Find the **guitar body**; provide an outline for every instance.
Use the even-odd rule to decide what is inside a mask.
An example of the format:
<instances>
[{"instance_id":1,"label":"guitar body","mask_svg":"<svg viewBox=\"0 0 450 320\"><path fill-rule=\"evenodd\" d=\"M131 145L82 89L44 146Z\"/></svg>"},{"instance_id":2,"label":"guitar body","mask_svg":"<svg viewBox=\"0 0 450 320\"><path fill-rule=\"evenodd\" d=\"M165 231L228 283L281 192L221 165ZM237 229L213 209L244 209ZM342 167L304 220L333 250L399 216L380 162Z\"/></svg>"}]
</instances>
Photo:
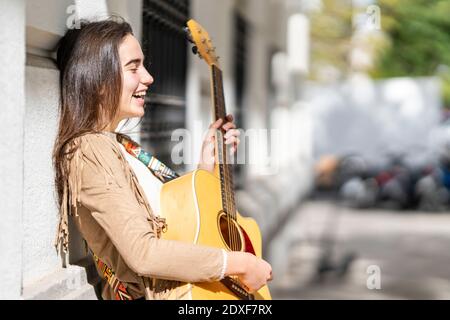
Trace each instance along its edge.
<instances>
[{"instance_id":1,"label":"guitar body","mask_svg":"<svg viewBox=\"0 0 450 320\"><path fill-rule=\"evenodd\" d=\"M240 244L240 251L247 251L261 258L262 252L262 242L260 230L255 220L251 218L246 218L237 213L237 219L228 224L223 211L220 179L205 170L196 170L163 185L161 192L161 216L166 218L168 226L167 231L161 236L165 239L181 241L220 248L230 251L228 232L230 226L233 231L234 237ZM169 299L222 300L239 299L239 297L231 291L221 282L184 284L173 291ZM253 295L255 299L271 299L270 293L266 285Z\"/></svg>"}]
</instances>

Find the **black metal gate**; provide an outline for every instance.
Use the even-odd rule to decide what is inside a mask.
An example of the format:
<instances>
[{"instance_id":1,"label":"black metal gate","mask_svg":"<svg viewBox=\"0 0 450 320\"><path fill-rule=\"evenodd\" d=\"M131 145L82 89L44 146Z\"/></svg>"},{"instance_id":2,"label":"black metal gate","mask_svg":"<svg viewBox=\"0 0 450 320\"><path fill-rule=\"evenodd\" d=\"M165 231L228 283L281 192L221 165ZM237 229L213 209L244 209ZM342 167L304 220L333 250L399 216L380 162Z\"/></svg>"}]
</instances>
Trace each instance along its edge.
<instances>
[{"instance_id":1,"label":"black metal gate","mask_svg":"<svg viewBox=\"0 0 450 320\"><path fill-rule=\"evenodd\" d=\"M173 145L178 142L171 142L172 131L179 128L185 128L186 108L186 96L187 45L183 29L188 19L189 13L189 0L144 0L143 5L143 51L146 58L145 66L153 76L154 82L147 97L147 110L141 126L141 142L143 146L176 171L183 171L184 165L176 165L172 162L171 155Z\"/></svg>"},{"instance_id":2,"label":"black metal gate","mask_svg":"<svg viewBox=\"0 0 450 320\"><path fill-rule=\"evenodd\" d=\"M246 90L245 86L247 74L246 65L247 67L248 38L250 30L250 26L245 17L236 10L233 15L234 23L233 29L234 41L234 61L235 83L236 96L235 121L237 127L242 128L245 121L243 109L244 99L244 94ZM244 164L237 164L234 166L235 184L235 188L238 189L243 187L244 183ZM247 152L245 150L240 152ZM246 154L246 159L248 159Z\"/></svg>"}]
</instances>

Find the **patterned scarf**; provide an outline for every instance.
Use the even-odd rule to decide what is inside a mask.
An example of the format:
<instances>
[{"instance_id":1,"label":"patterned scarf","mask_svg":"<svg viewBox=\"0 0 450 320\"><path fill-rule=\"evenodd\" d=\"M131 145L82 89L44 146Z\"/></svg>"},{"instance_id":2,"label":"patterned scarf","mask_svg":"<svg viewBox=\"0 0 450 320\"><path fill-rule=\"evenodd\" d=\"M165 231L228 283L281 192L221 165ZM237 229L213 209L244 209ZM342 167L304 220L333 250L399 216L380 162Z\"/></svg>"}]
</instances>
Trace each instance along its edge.
<instances>
[{"instance_id":1,"label":"patterned scarf","mask_svg":"<svg viewBox=\"0 0 450 320\"><path fill-rule=\"evenodd\" d=\"M160 161L149 153L142 149L140 145L129 137L125 135L117 133L117 141L123 145L128 153L136 158L142 162L163 184L179 177L179 175L174 171Z\"/></svg>"}]
</instances>

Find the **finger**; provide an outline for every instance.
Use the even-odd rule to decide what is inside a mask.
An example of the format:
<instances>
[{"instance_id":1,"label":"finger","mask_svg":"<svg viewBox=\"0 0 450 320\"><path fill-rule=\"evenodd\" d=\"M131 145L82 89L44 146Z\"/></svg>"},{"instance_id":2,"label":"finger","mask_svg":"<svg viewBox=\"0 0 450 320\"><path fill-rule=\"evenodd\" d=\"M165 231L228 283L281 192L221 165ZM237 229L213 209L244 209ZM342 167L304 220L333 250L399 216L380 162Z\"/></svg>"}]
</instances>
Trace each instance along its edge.
<instances>
[{"instance_id":1,"label":"finger","mask_svg":"<svg viewBox=\"0 0 450 320\"><path fill-rule=\"evenodd\" d=\"M225 144L227 145L235 143L237 144L241 141L238 140L240 139L234 136L231 137L225 140Z\"/></svg>"},{"instance_id":2,"label":"finger","mask_svg":"<svg viewBox=\"0 0 450 320\"><path fill-rule=\"evenodd\" d=\"M240 142L239 138L236 138L237 141L229 143L233 145L231 146L230 150L232 156L233 155L238 152L238 146Z\"/></svg>"},{"instance_id":3,"label":"finger","mask_svg":"<svg viewBox=\"0 0 450 320\"><path fill-rule=\"evenodd\" d=\"M239 144L240 144L240 140L238 137L237 140L234 146L235 153L236 152L237 152Z\"/></svg>"},{"instance_id":4,"label":"finger","mask_svg":"<svg viewBox=\"0 0 450 320\"><path fill-rule=\"evenodd\" d=\"M225 134L224 138L227 139L232 136L236 136L236 137L240 136L241 132L239 130L235 129L231 129Z\"/></svg>"},{"instance_id":5,"label":"finger","mask_svg":"<svg viewBox=\"0 0 450 320\"><path fill-rule=\"evenodd\" d=\"M238 145L236 144L235 143L231 149L231 155L234 155L237 151Z\"/></svg>"},{"instance_id":6,"label":"finger","mask_svg":"<svg viewBox=\"0 0 450 320\"><path fill-rule=\"evenodd\" d=\"M219 129L223 121L223 119L221 118L219 119L210 125L209 129Z\"/></svg>"},{"instance_id":7,"label":"finger","mask_svg":"<svg viewBox=\"0 0 450 320\"><path fill-rule=\"evenodd\" d=\"M215 135L216 131L217 130L219 129L221 125L223 120L221 119L218 120L210 125L205 138L205 141L211 141Z\"/></svg>"},{"instance_id":8,"label":"finger","mask_svg":"<svg viewBox=\"0 0 450 320\"><path fill-rule=\"evenodd\" d=\"M226 117L226 120L230 122L231 122L235 119L234 118L232 114L228 114Z\"/></svg>"},{"instance_id":9,"label":"finger","mask_svg":"<svg viewBox=\"0 0 450 320\"><path fill-rule=\"evenodd\" d=\"M234 155L237 149L236 147L236 143L235 145L234 143L230 149L231 156L232 155Z\"/></svg>"},{"instance_id":10,"label":"finger","mask_svg":"<svg viewBox=\"0 0 450 320\"><path fill-rule=\"evenodd\" d=\"M221 127L226 131L230 130L231 129L235 129L236 127L236 125L232 122L228 122Z\"/></svg>"}]
</instances>

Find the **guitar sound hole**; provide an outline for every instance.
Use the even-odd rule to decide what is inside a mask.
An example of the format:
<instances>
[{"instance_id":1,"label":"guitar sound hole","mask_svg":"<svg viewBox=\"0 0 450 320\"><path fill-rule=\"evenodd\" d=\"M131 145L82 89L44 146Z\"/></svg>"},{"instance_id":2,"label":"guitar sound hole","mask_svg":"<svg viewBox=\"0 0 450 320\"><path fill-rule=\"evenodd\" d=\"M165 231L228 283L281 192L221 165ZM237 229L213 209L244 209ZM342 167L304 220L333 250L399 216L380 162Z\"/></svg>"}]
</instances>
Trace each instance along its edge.
<instances>
[{"instance_id":1,"label":"guitar sound hole","mask_svg":"<svg viewBox=\"0 0 450 320\"><path fill-rule=\"evenodd\" d=\"M234 220L228 217L226 213L222 213L219 217L219 229L222 236L223 240L229 249L233 251L242 251L242 245L241 234L238 226Z\"/></svg>"}]
</instances>

